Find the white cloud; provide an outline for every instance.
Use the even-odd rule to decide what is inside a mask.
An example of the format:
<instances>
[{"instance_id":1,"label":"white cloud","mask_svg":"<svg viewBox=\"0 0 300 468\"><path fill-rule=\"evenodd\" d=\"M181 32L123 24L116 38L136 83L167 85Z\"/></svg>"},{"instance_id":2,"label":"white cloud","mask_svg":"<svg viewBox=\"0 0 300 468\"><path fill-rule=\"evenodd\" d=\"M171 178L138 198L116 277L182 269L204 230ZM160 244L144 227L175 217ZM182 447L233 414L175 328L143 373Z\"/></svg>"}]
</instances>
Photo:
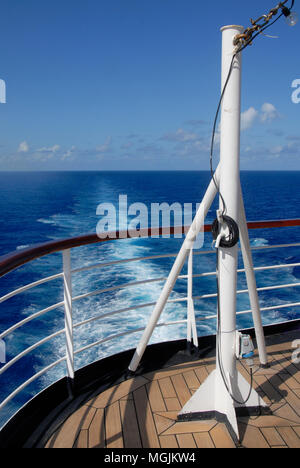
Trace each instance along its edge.
<instances>
[{"instance_id":1,"label":"white cloud","mask_svg":"<svg viewBox=\"0 0 300 468\"><path fill-rule=\"evenodd\" d=\"M273 154L277 155L278 154L282 153L284 149L285 148L281 145L277 145L279 146L272 147L270 150L270 153Z\"/></svg>"},{"instance_id":2,"label":"white cloud","mask_svg":"<svg viewBox=\"0 0 300 468\"><path fill-rule=\"evenodd\" d=\"M122 143L121 149L126 149L124 150L132 148L133 144L132 142L128 142L123 144Z\"/></svg>"},{"instance_id":3,"label":"white cloud","mask_svg":"<svg viewBox=\"0 0 300 468\"><path fill-rule=\"evenodd\" d=\"M244 111L241 115L241 130L243 131L251 128L258 119L263 123L271 122L281 116L274 105L270 103L264 103L262 106L260 111L257 111L254 107L250 107L248 110Z\"/></svg>"},{"instance_id":4,"label":"white cloud","mask_svg":"<svg viewBox=\"0 0 300 468\"><path fill-rule=\"evenodd\" d=\"M36 152L41 153L56 153L60 148L60 146L58 145L54 145L51 147L44 147L37 150Z\"/></svg>"},{"instance_id":5,"label":"white cloud","mask_svg":"<svg viewBox=\"0 0 300 468\"><path fill-rule=\"evenodd\" d=\"M71 155L72 156L74 151L76 148L77 147L73 146L63 154L61 158L62 160L71 159Z\"/></svg>"},{"instance_id":6,"label":"white cloud","mask_svg":"<svg viewBox=\"0 0 300 468\"><path fill-rule=\"evenodd\" d=\"M105 153L109 151L111 151L111 145L112 139L110 135L106 140L104 144L97 147L96 146L96 151L99 153Z\"/></svg>"},{"instance_id":7,"label":"white cloud","mask_svg":"<svg viewBox=\"0 0 300 468\"><path fill-rule=\"evenodd\" d=\"M279 114L277 110L273 104L269 103L264 103L261 109L261 113L260 117L262 122L270 122L274 120L279 117Z\"/></svg>"},{"instance_id":8,"label":"white cloud","mask_svg":"<svg viewBox=\"0 0 300 468\"><path fill-rule=\"evenodd\" d=\"M24 142L21 142L18 148L18 152L21 153L28 153L29 149L29 146L27 142L26 141L22 141Z\"/></svg>"},{"instance_id":9,"label":"white cloud","mask_svg":"<svg viewBox=\"0 0 300 468\"><path fill-rule=\"evenodd\" d=\"M251 128L257 118L259 114L257 110L253 107L250 107L248 110L244 111L241 115L241 130L243 131L247 129Z\"/></svg>"},{"instance_id":10,"label":"white cloud","mask_svg":"<svg viewBox=\"0 0 300 468\"><path fill-rule=\"evenodd\" d=\"M174 133L169 133L164 135L161 139L163 140L179 142L188 142L197 140L198 137L195 133L187 132L181 128L180 128Z\"/></svg>"}]
</instances>

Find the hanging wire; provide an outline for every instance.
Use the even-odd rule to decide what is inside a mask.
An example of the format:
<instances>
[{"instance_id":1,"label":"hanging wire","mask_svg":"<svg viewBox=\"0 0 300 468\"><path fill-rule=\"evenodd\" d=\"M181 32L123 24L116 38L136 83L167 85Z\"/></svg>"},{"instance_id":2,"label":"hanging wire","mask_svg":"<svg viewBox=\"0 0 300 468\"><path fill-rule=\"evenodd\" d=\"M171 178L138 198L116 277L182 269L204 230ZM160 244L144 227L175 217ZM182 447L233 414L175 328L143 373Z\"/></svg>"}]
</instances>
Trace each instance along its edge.
<instances>
[{"instance_id":1,"label":"hanging wire","mask_svg":"<svg viewBox=\"0 0 300 468\"><path fill-rule=\"evenodd\" d=\"M268 15L263 15L254 22L251 18L252 27L245 29L244 32L235 37L234 44L236 47L232 59L228 74L219 101L214 121L211 144L210 155L210 168L212 180L213 180L218 192L223 206L222 214L223 218L227 210L225 200L221 193L214 174L213 167L213 156L216 130L218 118L225 93L234 67L234 63L237 56L240 53L250 45L252 45L253 41L267 29L273 25L283 16L289 16L294 5L295 0L292 0L290 8L285 7L289 0L280 3L270 11ZM217 355L222 379L228 393L234 402L239 405L245 405L250 399L253 389L253 369L250 367L250 380L251 378L249 393L244 401L237 400L232 393L228 382L224 370L221 352L221 341L222 337L221 320L220 295L219 276L219 250L217 247L217 266L216 264L217 289L218 305L217 303L218 317L217 342ZM277 15L281 8L282 12L274 21L270 22L273 17Z\"/></svg>"},{"instance_id":2,"label":"hanging wire","mask_svg":"<svg viewBox=\"0 0 300 468\"><path fill-rule=\"evenodd\" d=\"M284 2L281 2L266 15L263 15L255 21L251 19L252 27L246 28L243 33L237 35L234 40L234 45L236 46L230 67L227 78L220 97L214 121L212 135L210 150L210 167L211 177L218 192L222 203L222 216L226 215L227 209L224 198L220 192L220 188L215 178L213 166L213 157L217 124L220 111L223 100L233 69L236 56L248 47L253 44L253 41L267 29L274 25L282 16L289 16L296 0L292 0L290 8L285 7L289 0L285 0ZM274 21L270 22L273 17L277 15L281 8L281 13Z\"/></svg>"}]
</instances>

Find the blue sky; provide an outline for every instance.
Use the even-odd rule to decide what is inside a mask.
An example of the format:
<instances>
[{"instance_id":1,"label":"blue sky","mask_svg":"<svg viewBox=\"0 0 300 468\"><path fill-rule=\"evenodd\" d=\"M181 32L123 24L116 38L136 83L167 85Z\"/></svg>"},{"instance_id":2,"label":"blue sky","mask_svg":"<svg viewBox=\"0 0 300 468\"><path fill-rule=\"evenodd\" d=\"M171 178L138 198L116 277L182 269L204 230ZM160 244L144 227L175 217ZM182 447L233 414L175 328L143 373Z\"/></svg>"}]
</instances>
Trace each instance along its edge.
<instances>
[{"instance_id":1,"label":"blue sky","mask_svg":"<svg viewBox=\"0 0 300 468\"><path fill-rule=\"evenodd\" d=\"M0 104L0 170L196 170L209 170L209 145L212 125L220 92L221 26L231 24L249 26L250 20L268 12L276 4L274 0L243 2L236 0L206 2L199 0L53 0L5 0L1 2L0 53L0 79L5 80L7 88L7 104ZM287 27L283 18L268 33L279 38L259 37L253 46L244 51L243 66L241 168L249 170L300 169L300 104L292 103L292 82L300 78L300 23L294 28ZM300 12L300 1L296 0L294 8Z\"/></svg>"}]
</instances>

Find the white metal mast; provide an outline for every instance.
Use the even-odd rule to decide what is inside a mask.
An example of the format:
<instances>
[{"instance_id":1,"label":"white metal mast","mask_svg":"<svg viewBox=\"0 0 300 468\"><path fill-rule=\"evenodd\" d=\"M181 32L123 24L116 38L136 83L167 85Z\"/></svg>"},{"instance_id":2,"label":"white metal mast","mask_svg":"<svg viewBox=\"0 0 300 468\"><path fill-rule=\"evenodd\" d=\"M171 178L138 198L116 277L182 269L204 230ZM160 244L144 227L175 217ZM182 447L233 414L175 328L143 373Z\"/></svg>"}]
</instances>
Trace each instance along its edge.
<instances>
[{"instance_id":1,"label":"white metal mast","mask_svg":"<svg viewBox=\"0 0 300 468\"><path fill-rule=\"evenodd\" d=\"M200 418L216 417L220 416L226 419L238 440L239 436L235 407L241 407L254 408L267 406L253 389L247 402L249 394L249 385L237 371L236 346L236 304L238 245L233 247L225 248L220 247L218 252L219 274L219 286L220 290L219 299L220 314L218 327L219 331L217 339L217 367L182 410L179 415L180 418ZM219 204L224 211L223 200L226 206L226 215L233 219L238 224L242 207L240 195L240 126L241 104L241 53L235 55L234 38L245 29L240 26L227 26L222 29L223 46L222 51L222 91L225 86L232 66L230 77L223 98L221 112L220 169L220 191L223 199ZM226 230L222 233L226 236Z\"/></svg>"}]
</instances>

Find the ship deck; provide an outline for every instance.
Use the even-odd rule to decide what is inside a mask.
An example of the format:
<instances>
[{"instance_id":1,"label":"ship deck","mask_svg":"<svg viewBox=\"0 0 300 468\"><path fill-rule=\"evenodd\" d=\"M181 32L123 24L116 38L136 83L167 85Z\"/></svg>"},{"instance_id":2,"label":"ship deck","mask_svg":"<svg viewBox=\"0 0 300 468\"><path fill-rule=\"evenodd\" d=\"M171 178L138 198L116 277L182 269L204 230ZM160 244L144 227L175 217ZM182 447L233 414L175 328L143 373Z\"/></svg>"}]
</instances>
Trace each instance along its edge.
<instances>
[{"instance_id":1,"label":"ship deck","mask_svg":"<svg viewBox=\"0 0 300 468\"><path fill-rule=\"evenodd\" d=\"M183 363L167 366L162 369L134 377L95 395L69 416L61 426L54 432L45 445L46 448L107 448L111 449L132 448L190 448L234 448L236 445L225 425L214 420L205 421L179 422L177 418L178 413L192 395L215 367L215 358L213 350L204 359L194 360L187 360ZM299 332L288 333L266 337L270 362L270 367L266 369L259 367L257 357L254 372L254 387L271 409L272 415L244 417L238 418L242 448L300 448L300 366L292 361L292 342L299 337ZM237 368L250 383L250 376L246 365L239 363Z\"/></svg>"}]
</instances>

